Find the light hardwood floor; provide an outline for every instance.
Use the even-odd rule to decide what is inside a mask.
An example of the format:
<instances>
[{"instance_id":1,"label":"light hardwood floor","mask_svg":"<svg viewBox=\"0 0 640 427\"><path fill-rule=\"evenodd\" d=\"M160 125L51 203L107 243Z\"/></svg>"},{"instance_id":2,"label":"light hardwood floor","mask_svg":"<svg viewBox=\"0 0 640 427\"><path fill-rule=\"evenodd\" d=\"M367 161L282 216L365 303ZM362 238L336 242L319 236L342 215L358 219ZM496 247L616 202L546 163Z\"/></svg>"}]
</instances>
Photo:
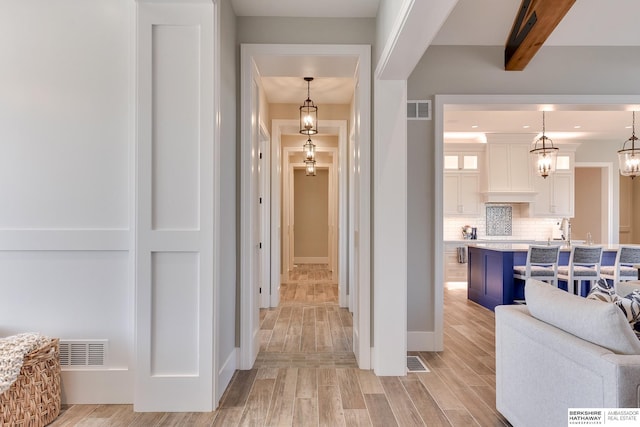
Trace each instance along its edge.
<instances>
[{"instance_id":1,"label":"light hardwood floor","mask_svg":"<svg viewBox=\"0 0 640 427\"><path fill-rule=\"evenodd\" d=\"M429 369L429 373L410 373L405 377L376 377L372 371L359 370L351 349L351 314L337 305L337 285L331 283L322 267L312 266L294 272L288 284L282 286L280 307L261 311L261 350L253 370L237 371L221 402L220 408L214 413L134 413L130 405L73 405L65 408L53 426L395 426L510 426L495 408L494 313L467 300L465 288L445 288L445 351L411 353L421 357Z\"/></svg>"}]
</instances>

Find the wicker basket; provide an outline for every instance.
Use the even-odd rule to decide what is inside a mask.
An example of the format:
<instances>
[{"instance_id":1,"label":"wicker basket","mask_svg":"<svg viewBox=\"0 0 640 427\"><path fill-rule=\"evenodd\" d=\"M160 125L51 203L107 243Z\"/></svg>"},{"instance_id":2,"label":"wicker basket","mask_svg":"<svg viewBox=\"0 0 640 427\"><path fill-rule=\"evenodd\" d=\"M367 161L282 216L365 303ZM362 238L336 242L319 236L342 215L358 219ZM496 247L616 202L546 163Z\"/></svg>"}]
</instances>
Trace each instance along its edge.
<instances>
[{"instance_id":1,"label":"wicker basket","mask_svg":"<svg viewBox=\"0 0 640 427\"><path fill-rule=\"evenodd\" d=\"M59 339L52 339L49 343L33 351L26 355L17 380L8 390L0 395L0 426L8 426L37 427L44 426L52 422L58 415L60 411L61 390L60 385Z\"/></svg>"}]
</instances>

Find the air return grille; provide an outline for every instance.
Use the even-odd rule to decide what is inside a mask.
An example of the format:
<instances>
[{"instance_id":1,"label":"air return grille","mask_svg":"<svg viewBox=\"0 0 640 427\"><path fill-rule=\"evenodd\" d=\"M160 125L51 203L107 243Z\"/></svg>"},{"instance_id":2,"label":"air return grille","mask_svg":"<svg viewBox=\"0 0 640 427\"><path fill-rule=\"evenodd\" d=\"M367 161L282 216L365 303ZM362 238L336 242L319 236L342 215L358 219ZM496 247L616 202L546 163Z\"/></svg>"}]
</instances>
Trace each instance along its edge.
<instances>
[{"instance_id":1,"label":"air return grille","mask_svg":"<svg viewBox=\"0 0 640 427\"><path fill-rule=\"evenodd\" d=\"M101 367L106 365L107 347L107 340L60 340L60 363L62 368L67 368L71 369L76 368Z\"/></svg>"},{"instance_id":2,"label":"air return grille","mask_svg":"<svg viewBox=\"0 0 640 427\"><path fill-rule=\"evenodd\" d=\"M415 356L407 356L407 371L410 372L431 372L426 367L419 357Z\"/></svg>"},{"instance_id":3,"label":"air return grille","mask_svg":"<svg viewBox=\"0 0 640 427\"><path fill-rule=\"evenodd\" d=\"M407 120L431 120L431 100L408 100L407 103Z\"/></svg>"}]
</instances>

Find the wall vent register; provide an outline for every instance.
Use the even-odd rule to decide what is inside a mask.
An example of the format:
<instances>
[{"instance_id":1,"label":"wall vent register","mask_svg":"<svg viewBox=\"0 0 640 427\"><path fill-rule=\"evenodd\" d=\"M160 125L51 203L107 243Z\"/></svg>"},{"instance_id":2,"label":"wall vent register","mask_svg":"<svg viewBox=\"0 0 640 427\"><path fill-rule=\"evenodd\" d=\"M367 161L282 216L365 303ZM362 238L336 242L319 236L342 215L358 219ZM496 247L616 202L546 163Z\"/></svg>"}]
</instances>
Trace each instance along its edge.
<instances>
[{"instance_id":1,"label":"wall vent register","mask_svg":"<svg viewBox=\"0 0 640 427\"><path fill-rule=\"evenodd\" d=\"M98 340L60 340L59 346L60 352L59 358L61 367L68 369L94 367L102 367L106 365L108 340L104 339Z\"/></svg>"},{"instance_id":2,"label":"wall vent register","mask_svg":"<svg viewBox=\"0 0 640 427\"><path fill-rule=\"evenodd\" d=\"M431 100L408 100L407 103L407 120L431 120Z\"/></svg>"}]
</instances>

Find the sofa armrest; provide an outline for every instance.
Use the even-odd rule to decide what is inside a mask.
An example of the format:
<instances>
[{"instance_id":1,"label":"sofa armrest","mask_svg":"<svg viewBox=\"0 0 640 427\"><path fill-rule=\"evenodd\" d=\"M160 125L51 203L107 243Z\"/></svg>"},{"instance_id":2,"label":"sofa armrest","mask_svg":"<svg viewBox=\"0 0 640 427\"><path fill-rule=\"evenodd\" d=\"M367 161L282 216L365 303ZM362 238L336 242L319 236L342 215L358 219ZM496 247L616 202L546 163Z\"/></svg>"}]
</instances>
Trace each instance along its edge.
<instances>
[{"instance_id":1,"label":"sofa armrest","mask_svg":"<svg viewBox=\"0 0 640 427\"><path fill-rule=\"evenodd\" d=\"M616 401L610 402L610 407L635 407L640 408L640 355L627 355L607 354L602 357L615 367L615 377ZM612 394L611 398L615 397Z\"/></svg>"}]
</instances>

